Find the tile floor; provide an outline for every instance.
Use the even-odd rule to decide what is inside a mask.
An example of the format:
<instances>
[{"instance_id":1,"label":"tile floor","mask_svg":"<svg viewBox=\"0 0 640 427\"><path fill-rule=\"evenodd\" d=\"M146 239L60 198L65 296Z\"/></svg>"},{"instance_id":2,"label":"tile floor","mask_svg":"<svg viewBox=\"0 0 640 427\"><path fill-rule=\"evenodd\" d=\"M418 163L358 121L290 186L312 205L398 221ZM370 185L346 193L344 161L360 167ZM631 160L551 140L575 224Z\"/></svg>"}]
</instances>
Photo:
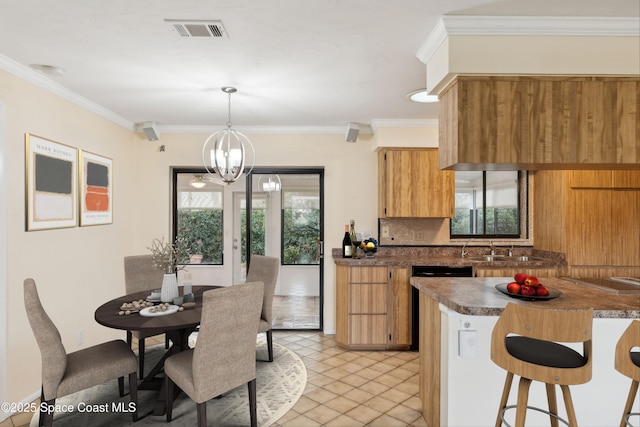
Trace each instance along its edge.
<instances>
[{"instance_id":1,"label":"tile floor","mask_svg":"<svg viewBox=\"0 0 640 427\"><path fill-rule=\"evenodd\" d=\"M406 426L422 427L427 425L420 413L421 405L418 395L418 373L419 365L418 352L375 351L348 351L337 346L334 337L318 332L276 332L273 341L286 346L297 353L304 362L307 369L308 381L303 394L293 408L275 423L273 427L309 427L314 426L341 427L378 426L383 427ZM0 427L19 427L28 426L32 413L17 414L1 423ZM150 339L147 345L156 344ZM163 339L158 339L157 343L164 343Z\"/></svg>"},{"instance_id":2,"label":"tile floor","mask_svg":"<svg viewBox=\"0 0 640 427\"><path fill-rule=\"evenodd\" d=\"M297 295L281 296L275 295L273 302L273 320L272 324L274 329L320 329L320 308L319 297Z\"/></svg>"}]
</instances>

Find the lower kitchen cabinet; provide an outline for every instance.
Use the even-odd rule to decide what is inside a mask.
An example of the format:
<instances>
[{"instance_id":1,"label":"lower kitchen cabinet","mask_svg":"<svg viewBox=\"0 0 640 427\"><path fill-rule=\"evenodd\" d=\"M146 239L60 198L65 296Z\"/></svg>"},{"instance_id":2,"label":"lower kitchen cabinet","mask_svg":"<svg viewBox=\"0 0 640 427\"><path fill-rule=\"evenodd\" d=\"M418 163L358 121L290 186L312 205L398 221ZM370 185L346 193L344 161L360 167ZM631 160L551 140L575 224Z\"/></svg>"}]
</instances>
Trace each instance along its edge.
<instances>
[{"instance_id":1,"label":"lower kitchen cabinet","mask_svg":"<svg viewBox=\"0 0 640 427\"><path fill-rule=\"evenodd\" d=\"M387 349L408 349L411 344L411 297L410 272L408 268L377 266L358 266L336 265L336 342L343 347L354 349L382 350Z\"/></svg>"},{"instance_id":2,"label":"lower kitchen cabinet","mask_svg":"<svg viewBox=\"0 0 640 427\"><path fill-rule=\"evenodd\" d=\"M522 273L528 275L539 277L554 277L558 274L556 268L486 268L478 267L476 270L476 277L513 277L517 273Z\"/></svg>"}]
</instances>

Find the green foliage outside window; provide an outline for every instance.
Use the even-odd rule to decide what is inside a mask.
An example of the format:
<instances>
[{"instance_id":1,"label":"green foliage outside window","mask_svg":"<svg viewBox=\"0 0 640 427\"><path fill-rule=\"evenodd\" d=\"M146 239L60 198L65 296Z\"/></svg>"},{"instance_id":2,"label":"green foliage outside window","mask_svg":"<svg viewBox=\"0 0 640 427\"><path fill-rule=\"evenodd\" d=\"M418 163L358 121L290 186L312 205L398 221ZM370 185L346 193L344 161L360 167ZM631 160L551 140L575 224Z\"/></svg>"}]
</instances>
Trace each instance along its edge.
<instances>
[{"instance_id":1,"label":"green foliage outside window","mask_svg":"<svg viewBox=\"0 0 640 427\"><path fill-rule=\"evenodd\" d=\"M284 209L283 214L283 256L284 264L319 264L319 249L318 245L319 237L319 209L297 209Z\"/></svg>"},{"instance_id":2,"label":"green foliage outside window","mask_svg":"<svg viewBox=\"0 0 640 427\"><path fill-rule=\"evenodd\" d=\"M182 257L179 262L185 264L189 264L191 255L202 255L201 264L211 264L222 265L223 244L222 240L223 236L222 210L215 210L207 209L205 210L178 210L178 223L177 238L184 242L187 247L187 255Z\"/></svg>"},{"instance_id":3,"label":"green foliage outside window","mask_svg":"<svg viewBox=\"0 0 640 427\"><path fill-rule=\"evenodd\" d=\"M254 209L251 213L251 248L252 254L265 255L265 211L261 209ZM246 234L246 210L241 210L241 262L246 264Z\"/></svg>"}]
</instances>

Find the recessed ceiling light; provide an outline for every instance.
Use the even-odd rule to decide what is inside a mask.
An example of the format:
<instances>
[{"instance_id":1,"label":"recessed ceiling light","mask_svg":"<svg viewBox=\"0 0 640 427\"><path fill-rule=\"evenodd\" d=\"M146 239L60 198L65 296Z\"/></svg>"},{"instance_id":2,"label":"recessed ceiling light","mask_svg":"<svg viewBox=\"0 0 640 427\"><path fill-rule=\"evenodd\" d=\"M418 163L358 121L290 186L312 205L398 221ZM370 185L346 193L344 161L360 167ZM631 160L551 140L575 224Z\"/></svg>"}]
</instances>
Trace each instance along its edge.
<instances>
[{"instance_id":1,"label":"recessed ceiling light","mask_svg":"<svg viewBox=\"0 0 640 427\"><path fill-rule=\"evenodd\" d=\"M429 95L426 89L420 89L410 93L406 96L410 101L421 103L433 103L438 102L438 95Z\"/></svg>"},{"instance_id":2,"label":"recessed ceiling light","mask_svg":"<svg viewBox=\"0 0 640 427\"><path fill-rule=\"evenodd\" d=\"M30 64L30 67L39 71L40 71L45 74L50 75L60 76L64 74L65 70L61 68L55 66L43 64Z\"/></svg>"}]
</instances>

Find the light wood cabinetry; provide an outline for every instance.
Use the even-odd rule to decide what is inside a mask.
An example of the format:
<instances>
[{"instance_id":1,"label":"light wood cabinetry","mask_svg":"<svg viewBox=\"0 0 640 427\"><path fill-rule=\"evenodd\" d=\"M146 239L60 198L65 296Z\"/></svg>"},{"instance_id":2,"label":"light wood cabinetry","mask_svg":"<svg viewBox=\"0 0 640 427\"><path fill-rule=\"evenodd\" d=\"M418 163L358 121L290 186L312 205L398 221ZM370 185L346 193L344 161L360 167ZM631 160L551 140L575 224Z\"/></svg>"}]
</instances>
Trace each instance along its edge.
<instances>
[{"instance_id":1,"label":"light wood cabinetry","mask_svg":"<svg viewBox=\"0 0 640 427\"><path fill-rule=\"evenodd\" d=\"M640 77L541 76L459 76L440 93L440 168L464 170L471 166L475 169L494 169L500 165L514 169L586 169L608 165L613 169L636 169L640 159L637 143L640 139L640 120L637 109L640 92Z\"/></svg>"},{"instance_id":2,"label":"light wood cabinetry","mask_svg":"<svg viewBox=\"0 0 640 427\"><path fill-rule=\"evenodd\" d=\"M438 170L438 149L383 148L378 153L379 159L378 184L379 218L402 218L453 217L454 207L454 172Z\"/></svg>"},{"instance_id":3,"label":"light wood cabinetry","mask_svg":"<svg viewBox=\"0 0 640 427\"><path fill-rule=\"evenodd\" d=\"M411 344L411 295L410 274L408 268L375 266L356 266L336 265L336 341L341 346L354 349L407 349Z\"/></svg>"},{"instance_id":4,"label":"light wood cabinetry","mask_svg":"<svg viewBox=\"0 0 640 427\"><path fill-rule=\"evenodd\" d=\"M534 176L534 239L538 249L565 253L569 270L561 274L570 276L586 275L588 269L592 275L600 276L596 270L601 269L603 278L610 269L640 268L640 175L640 171L602 170L598 171L537 171Z\"/></svg>"},{"instance_id":5,"label":"light wood cabinetry","mask_svg":"<svg viewBox=\"0 0 640 427\"><path fill-rule=\"evenodd\" d=\"M535 276L540 278L545 277L553 277L557 276L557 270L554 268L490 268L478 267L476 270L476 277L514 277L516 273L523 273L527 275Z\"/></svg>"}]
</instances>

